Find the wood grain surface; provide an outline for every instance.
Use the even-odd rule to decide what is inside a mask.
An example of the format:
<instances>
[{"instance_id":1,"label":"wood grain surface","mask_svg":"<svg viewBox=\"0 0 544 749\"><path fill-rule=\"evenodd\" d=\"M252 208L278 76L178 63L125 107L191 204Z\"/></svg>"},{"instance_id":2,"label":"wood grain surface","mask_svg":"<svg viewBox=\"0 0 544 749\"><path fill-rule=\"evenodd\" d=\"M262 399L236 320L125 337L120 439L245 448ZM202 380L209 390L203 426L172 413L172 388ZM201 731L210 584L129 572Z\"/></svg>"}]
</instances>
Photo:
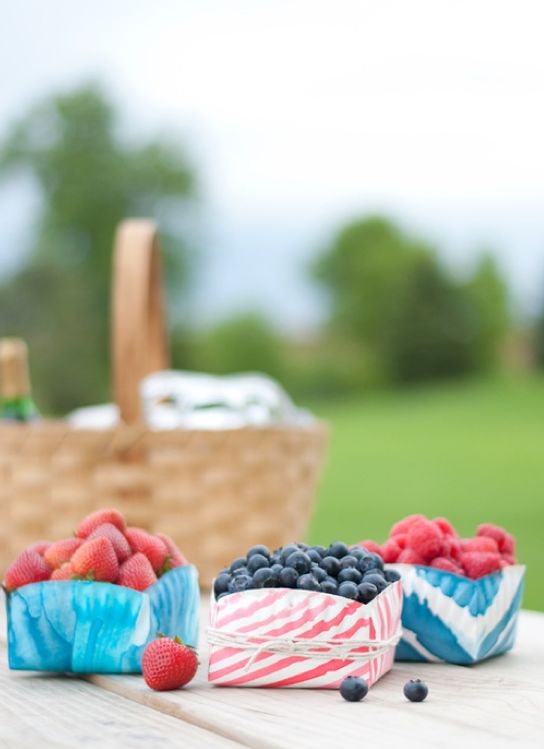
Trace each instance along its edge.
<instances>
[{"instance_id":1,"label":"wood grain surface","mask_svg":"<svg viewBox=\"0 0 544 749\"><path fill-rule=\"evenodd\" d=\"M5 650L0 649L3 666L1 684L4 712L0 727L0 747L14 747L30 745L59 746L99 743L104 746L118 742L127 746L248 747L258 749L315 749L319 747L424 747L544 747L544 614L523 611L520 617L517 646L511 653L472 667L401 663L372 688L367 698L359 704L345 703L336 691L281 689L224 688L208 685L205 637L201 639L201 665L196 679L189 687L176 692L160 693L150 691L140 676L91 675L86 677L40 676L18 673L7 674ZM403 699L402 686L411 676L423 678L429 686L429 697L424 703L412 704ZM207 622L207 605L202 603L202 630Z\"/></svg>"}]
</instances>

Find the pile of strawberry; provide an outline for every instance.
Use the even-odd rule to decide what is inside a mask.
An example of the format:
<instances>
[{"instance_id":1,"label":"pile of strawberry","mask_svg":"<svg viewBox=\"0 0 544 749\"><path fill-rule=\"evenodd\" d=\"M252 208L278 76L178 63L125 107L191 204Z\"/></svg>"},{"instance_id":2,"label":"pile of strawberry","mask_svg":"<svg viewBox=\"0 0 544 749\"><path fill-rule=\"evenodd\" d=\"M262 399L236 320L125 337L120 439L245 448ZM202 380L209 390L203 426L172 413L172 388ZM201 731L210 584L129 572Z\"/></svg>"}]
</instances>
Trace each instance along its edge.
<instances>
[{"instance_id":1,"label":"pile of strawberry","mask_svg":"<svg viewBox=\"0 0 544 749\"><path fill-rule=\"evenodd\" d=\"M516 563L514 537L501 527L490 524L478 525L476 537L468 539L461 538L449 521L444 518L427 519L424 515L416 514L407 517L393 525L387 541L381 546L370 540L360 541L361 545L369 550L380 554L386 563L395 563L416 564L428 566L476 579Z\"/></svg>"},{"instance_id":2,"label":"pile of strawberry","mask_svg":"<svg viewBox=\"0 0 544 749\"><path fill-rule=\"evenodd\" d=\"M4 582L6 589L10 591L30 583L49 581L82 580L108 582L142 591L157 581L160 576L175 567L186 565L187 561L170 537L164 534L153 535L138 527L128 527L124 518L116 509L98 510L84 518L73 537L54 542L40 541L31 545L20 554L7 570Z\"/></svg>"}]
</instances>

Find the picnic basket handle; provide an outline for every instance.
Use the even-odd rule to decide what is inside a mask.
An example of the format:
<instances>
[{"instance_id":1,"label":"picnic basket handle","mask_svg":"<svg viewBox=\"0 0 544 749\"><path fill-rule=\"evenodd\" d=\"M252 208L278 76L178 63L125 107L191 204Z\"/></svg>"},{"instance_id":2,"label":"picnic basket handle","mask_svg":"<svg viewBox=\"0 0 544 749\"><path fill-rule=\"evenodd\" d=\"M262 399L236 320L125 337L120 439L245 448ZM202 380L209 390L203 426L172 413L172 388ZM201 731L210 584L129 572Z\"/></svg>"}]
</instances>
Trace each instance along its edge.
<instances>
[{"instance_id":1,"label":"picnic basket handle","mask_svg":"<svg viewBox=\"0 0 544 749\"><path fill-rule=\"evenodd\" d=\"M141 380L150 373L168 368L169 362L161 274L160 251L157 226L153 221L145 219L128 219L119 224L115 238L113 264L111 352L113 372L113 397L119 408L121 420L128 424L136 424L142 420L139 388Z\"/></svg>"}]
</instances>

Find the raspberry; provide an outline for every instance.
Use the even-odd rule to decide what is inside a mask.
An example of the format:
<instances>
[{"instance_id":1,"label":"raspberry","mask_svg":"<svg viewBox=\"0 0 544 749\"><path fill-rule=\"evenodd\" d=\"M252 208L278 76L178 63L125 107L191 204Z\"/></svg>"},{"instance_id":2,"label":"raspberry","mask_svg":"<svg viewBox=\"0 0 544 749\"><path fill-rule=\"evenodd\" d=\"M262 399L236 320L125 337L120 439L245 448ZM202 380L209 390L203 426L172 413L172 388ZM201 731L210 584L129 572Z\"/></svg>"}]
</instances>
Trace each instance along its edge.
<instances>
[{"instance_id":1,"label":"raspberry","mask_svg":"<svg viewBox=\"0 0 544 749\"><path fill-rule=\"evenodd\" d=\"M425 565L425 560L417 552L410 548L405 548L407 549L402 550L398 557L397 562L405 564L414 564Z\"/></svg>"},{"instance_id":2,"label":"raspberry","mask_svg":"<svg viewBox=\"0 0 544 749\"><path fill-rule=\"evenodd\" d=\"M382 548L374 541L370 540L363 540L358 545L364 548L370 552L379 554L381 557L382 553Z\"/></svg>"},{"instance_id":3,"label":"raspberry","mask_svg":"<svg viewBox=\"0 0 544 749\"><path fill-rule=\"evenodd\" d=\"M513 556L515 552L515 541L514 536L506 532L503 541L499 543L499 550L503 555L507 554Z\"/></svg>"},{"instance_id":4,"label":"raspberry","mask_svg":"<svg viewBox=\"0 0 544 749\"><path fill-rule=\"evenodd\" d=\"M442 531L443 535L455 537L459 536L449 521L445 518L441 517L433 518L433 521L438 528Z\"/></svg>"},{"instance_id":5,"label":"raspberry","mask_svg":"<svg viewBox=\"0 0 544 749\"><path fill-rule=\"evenodd\" d=\"M501 556L497 553L482 551L470 551L462 554L461 561L466 574L469 578L476 579L485 576L500 569Z\"/></svg>"},{"instance_id":6,"label":"raspberry","mask_svg":"<svg viewBox=\"0 0 544 749\"><path fill-rule=\"evenodd\" d=\"M475 538L466 540L463 549L468 552L473 551L498 552L498 545L496 540L490 537L482 536L478 536Z\"/></svg>"},{"instance_id":7,"label":"raspberry","mask_svg":"<svg viewBox=\"0 0 544 749\"><path fill-rule=\"evenodd\" d=\"M461 548L461 541L459 538L451 536L445 536L442 540L443 550L442 555L455 561L459 561L462 549Z\"/></svg>"},{"instance_id":8,"label":"raspberry","mask_svg":"<svg viewBox=\"0 0 544 749\"><path fill-rule=\"evenodd\" d=\"M385 563L393 563L397 561L399 555L402 550L396 541L396 538L390 538L382 547L382 556Z\"/></svg>"},{"instance_id":9,"label":"raspberry","mask_svg":"<svg viewBox=\"0 0 544 749\"><path fill-rule=\"evenodd\" d=\"M507 531L503 528L489 523L485 523L478 526L477 531L477 536L483 536L487 537L492 538L496 541L499 547L504 540Z\"/></svg>"},{"instance_id":10,"label":"raspberry","mask_svg":"<svg viewBox=\"0 0 544 749\"><path fill-rule=\"evenodd\" d=\"M402 533L407 533L410 528L417 522L422 520L426 520L425 516L420 514L414 514L408 516L394 524L391 529L389 535L390 537L395 536Z\"/></svg>"},{"instance_id":11,"label":"raspberry","mask_svg":"<svg viewBox=\"0 0 544 749\"><path fill-rule=\"evenodd\" d=\"M394 536L394 539L396 543L400 548L401 550L405 548L406 548L407 542L407 533L399 533Z\"/></svg>"},{"instance_id":12,"label":"raspberry","mask_svg":"<svg viewBox=\"0 0 544 749\"><path fill-rule=\"evenodd\" d=\"M515 557L513 555L507 554L502 554L502 561L504 562L504 566L508 566L517 564Z\"/></svg>"},{"instance_id":13,"label":"raspberry","mask_svg":"<svg viewBox=\"0 0 544 749\"><path fill-rule=\"evenodd\" d=\"M442 541L442 533L436 525L432 521L424 520L420 520L413 524L410 528L407 535L407 545L424 559L428 561L438 556L442 553L443 546Z\"/></svg>"},{"instance_id":14,"label":"raspberry","mask_svg":"<svg viewBox=\"0 0 544 749\"><path fill-rule=\"evenodd\" d=\"M439 569L457 574L463 575L463 569L457 564L453 561L447 558L443 557L436 557L430 564L431 567Z\"/></svg>"}]
</instances>

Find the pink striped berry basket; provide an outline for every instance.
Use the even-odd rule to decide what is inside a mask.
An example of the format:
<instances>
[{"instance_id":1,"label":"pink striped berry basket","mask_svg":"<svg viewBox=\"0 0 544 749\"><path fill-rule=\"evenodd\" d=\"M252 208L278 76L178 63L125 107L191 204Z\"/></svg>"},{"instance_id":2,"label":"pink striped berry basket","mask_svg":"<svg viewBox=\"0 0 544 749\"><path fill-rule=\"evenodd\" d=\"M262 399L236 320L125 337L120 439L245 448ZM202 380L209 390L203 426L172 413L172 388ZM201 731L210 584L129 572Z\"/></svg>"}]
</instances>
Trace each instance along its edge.
<instances>
[{"instance_id":1,"label":"pink striped berry basket","mask_svg":"<svg viewBox=\"0 0 544 749\"><path fill-rule=\"evenodd\" d=\"M250 590L225 596L218 601L212 597L208 635L210 645L208 681L220 686L337 688L346 676L360 676L366 679L370 686L391 669L394 659L395 647L401 636L402 587L399 580L390 585L370 603L365 605L340 596L294 589L272 588Z\"/></svg>"}]
</instances>

